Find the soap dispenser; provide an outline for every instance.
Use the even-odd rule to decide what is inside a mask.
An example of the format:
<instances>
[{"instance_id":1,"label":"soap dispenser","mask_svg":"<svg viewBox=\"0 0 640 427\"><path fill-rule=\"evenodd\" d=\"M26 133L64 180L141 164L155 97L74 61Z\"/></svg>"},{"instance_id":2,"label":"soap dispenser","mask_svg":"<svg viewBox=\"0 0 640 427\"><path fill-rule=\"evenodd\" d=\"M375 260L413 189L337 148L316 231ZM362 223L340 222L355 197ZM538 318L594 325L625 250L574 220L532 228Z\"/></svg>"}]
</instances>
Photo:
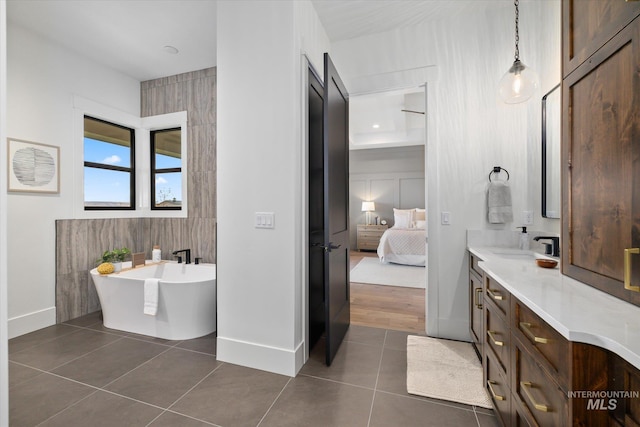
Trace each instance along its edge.
<instances>
[{"instance_id":1,"label":"soap dispenser","mask_svg":"<svg viewBox=\"0 0 640 427\"><path fill-rule=\"evenodd\" d=\"M159 245L155 245L153 246L152 255L152 262L154 262L156 263L161 261L161 251Z\"/></svg>"},{"instance_id":2,"label":"soap dispenser","mask_svg":"<svg viewBox=\"0 0 640 427\"><path fill-rule=\"evenodd\" d=\"M520 234L519 249L524 250L529 250L529 235L525 226L521 226L523 227L516 227L522 229L522 233Z\"/></svg>"}]
</instances>

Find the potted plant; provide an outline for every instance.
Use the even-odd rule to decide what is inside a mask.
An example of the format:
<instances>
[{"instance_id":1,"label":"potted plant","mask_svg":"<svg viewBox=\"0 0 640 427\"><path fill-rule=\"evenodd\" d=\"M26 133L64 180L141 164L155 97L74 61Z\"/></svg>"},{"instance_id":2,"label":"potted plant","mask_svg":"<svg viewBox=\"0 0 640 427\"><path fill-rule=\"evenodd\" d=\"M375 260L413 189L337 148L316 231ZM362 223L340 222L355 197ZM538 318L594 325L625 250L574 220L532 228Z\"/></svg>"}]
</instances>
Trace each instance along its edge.
<instances>
[{"instance_id":1,"label":"potted plant","mask_svg":"<svg viewBox=\"0 0 640 427\"><path fill-rule=\"evenodd\" d=\"M118 249L108 250L103 253L101 259L98 260L98 262L108 262L113 264L116 271L120 271L122 267L122 263L125 259L127 255L131 253L129 249L125 247Z\"/></svg>"}]
</instances>

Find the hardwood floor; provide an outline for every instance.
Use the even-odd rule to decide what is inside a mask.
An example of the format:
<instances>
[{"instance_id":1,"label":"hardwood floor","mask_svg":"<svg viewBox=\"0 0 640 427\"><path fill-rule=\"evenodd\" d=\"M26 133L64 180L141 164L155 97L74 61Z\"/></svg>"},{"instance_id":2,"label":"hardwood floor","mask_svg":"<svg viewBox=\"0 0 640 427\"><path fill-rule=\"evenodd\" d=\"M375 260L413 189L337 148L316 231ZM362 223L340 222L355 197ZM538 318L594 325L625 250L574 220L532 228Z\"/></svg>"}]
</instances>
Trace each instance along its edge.
<instances>
[{"instance_id":1,"label":"hardwood floor","mask_svg":"<svg viewBox=\"0 0 640 427\"><path fill-rule=\"evenodd\" d=\"M365 284L351 282L350 287L351 317L351 324L420 333L425 333L425 289ZM376 252L351 252L350 263L351 270L365 257L377 257Z\"/></svg>"}]
</instances>

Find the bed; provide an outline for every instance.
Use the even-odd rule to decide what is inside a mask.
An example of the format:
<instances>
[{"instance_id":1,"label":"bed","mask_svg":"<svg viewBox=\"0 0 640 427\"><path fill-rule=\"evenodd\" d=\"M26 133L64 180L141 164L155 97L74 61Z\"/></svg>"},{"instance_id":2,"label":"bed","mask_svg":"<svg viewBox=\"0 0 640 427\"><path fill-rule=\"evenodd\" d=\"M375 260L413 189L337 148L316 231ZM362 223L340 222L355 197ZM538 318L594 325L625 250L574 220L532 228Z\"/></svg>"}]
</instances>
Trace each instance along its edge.
<instances>
[{"instance_id":1,"label":"bed","mask_svg":"<svg viewBox=\"0 0 640 427\"><path fill-rule=\"evenodd\" d=\"M420 266L426 266L426 233L424 216L424 209L410 209L406 210L394 209L394 225L385 231L380 240L377 252L381 262Z\"/></svg>"}]
</instances>

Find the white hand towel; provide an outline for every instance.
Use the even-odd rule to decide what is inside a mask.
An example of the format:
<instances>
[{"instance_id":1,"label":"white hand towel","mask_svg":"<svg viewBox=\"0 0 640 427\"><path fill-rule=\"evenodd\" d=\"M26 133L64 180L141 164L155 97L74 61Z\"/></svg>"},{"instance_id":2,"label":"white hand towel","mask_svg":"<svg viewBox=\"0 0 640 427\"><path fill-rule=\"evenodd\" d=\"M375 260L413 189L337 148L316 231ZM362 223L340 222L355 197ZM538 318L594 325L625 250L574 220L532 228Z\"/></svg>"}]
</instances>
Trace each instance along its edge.
<instances>
[{"instance_id":1,"label":"white hand towel","mask_svg":"<svg viewBox=\"0 0 640 427\"><path fill-rule=\"evenodd\" d=\"M149 278L144 280L144 314L155 316L157 314L158 302L158 297L159 279L155 278Z\"/></svg>"},{"instance_id":2,"label":"white hand towel","mask_svg":"<svg viewBox=\"0 0 640 427\"><path fill-rule=\"evenodd\" d=\"M509 186L505 182L499 181L489 182L487 198L488 218L489 223L495 224L499 224L513 221L513 216L511 203L511 195Z\"/></svg>"}]
</instances>

